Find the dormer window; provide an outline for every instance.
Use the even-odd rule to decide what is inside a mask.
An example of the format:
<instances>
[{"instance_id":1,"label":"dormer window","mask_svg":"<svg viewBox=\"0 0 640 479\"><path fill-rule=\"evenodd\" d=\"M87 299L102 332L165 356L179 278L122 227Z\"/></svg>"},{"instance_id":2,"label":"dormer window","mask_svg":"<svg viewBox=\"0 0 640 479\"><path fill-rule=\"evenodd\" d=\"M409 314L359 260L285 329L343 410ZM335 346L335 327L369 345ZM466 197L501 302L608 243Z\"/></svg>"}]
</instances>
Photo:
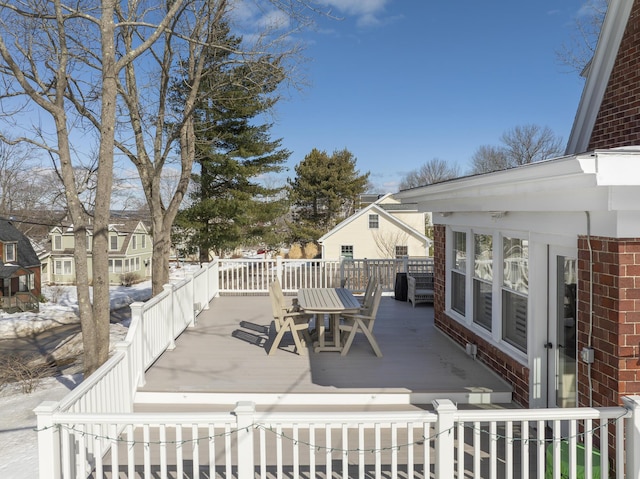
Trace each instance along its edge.
<instances>
[{"instance_id":1,"label":"dormer window","mask_svg":"<svg viewBox=\"0 0 640 479\"><path fill-rule=\"evenodd\" d=\"M111 235L110 238L110 250L114 251L118 250L118 239L117 235Z\"/></svg>"},{"instance_id":2,"label":"dormer window","mask_svg":"<svg viewBox=\"0 0 640 479\"><path fill-rule=\"evenodd\" d=\"M12 263L16 262L16 253L17 255L16 247L16 243L6 243L4 246L4 262L7 263Z\"/></svg>"},{"instance_id":3,"label":"dormer window","mask_svg":"<svg viewBox=\"0 0 640 479\"><path fill-rule=\"evenodd\" d=\"M57 251L62 250L62 235L56 234L52 236L53 243L53 245L52 249Z\"/></svg>"}]
</instances>

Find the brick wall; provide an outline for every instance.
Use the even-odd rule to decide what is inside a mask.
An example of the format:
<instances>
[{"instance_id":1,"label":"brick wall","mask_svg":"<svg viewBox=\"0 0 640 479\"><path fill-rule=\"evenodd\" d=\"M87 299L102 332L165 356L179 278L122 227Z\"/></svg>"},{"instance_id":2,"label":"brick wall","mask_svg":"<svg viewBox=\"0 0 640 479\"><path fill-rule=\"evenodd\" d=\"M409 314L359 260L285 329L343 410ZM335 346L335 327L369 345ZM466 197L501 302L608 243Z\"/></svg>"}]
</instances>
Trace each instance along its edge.
<instances>
[{"instance_id":1,"label":"brick wall","mask_svg":"<svg viewBox=\"0 0 640 479\"><path fill-rule=\"evenodd\" d=\"M437 327L463 347L469 342L477 344L478 348L477 360L481 361L512 385L513 389L513 400L525 407L529 407L529 369L478 336L457 321L449 317L445 312L446 251L446 226L436 225L434 229L434 265L435 269L434 322Z\"/></svg>"},{"instance_id":2,"label":"brick wall","mask_svg":"<svg viewBox=\"0 0 640 479\"><path fill-rule=\"evenodd\" d=\"M622 404L620 398L625 395L640 394L640 239L623 239L592 237L590 243L593 254L593 310L592 344L595 360L591 368L591 389L593 393L593 406L613 406ZM578 351L587 345L590 327L589 300L590 273L589 269L590 259L589 245L586 237L580 237L578 243L578 329L577 333ZM578 367L579 406L589 406L589 387L588 366L579 360Z\"/></svg>"},{"instance_id":3,"label":"brick wall","mask_svg":"<svg viewBox=\"0 0 640 479\"><path fill-rule=\"evenodd\" d=\"M640 43L640 2L635 2L628 21L614 65L592 133L588 149L607 148L640 144L640 70L638 62L638 47Z\"/></svg>"}]
</instances>

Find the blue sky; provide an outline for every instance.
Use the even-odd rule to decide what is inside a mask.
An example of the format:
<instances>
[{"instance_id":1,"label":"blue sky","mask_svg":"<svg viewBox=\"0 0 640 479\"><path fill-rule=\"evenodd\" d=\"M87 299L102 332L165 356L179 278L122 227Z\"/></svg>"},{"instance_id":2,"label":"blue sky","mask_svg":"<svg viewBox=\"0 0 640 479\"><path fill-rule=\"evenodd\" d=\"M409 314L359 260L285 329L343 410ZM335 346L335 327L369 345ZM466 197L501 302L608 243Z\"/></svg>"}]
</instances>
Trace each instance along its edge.
<instances>
[{"instance_id":1,"label":"blue sky","mask_svg":"<svg viewBox=\"0 0 640 479\"><path fill-rule=\"evenodd\" d=\"M276 107L272 138L282 138L282 145L291 151L288 176L294 176L293 167L314 148L329 151L346 148L356 156L358 171L371 173L370 179L379 192L395 192L402 176L433 158L439 158L459 166L466 173L473 154L480 145L498 145L501 134L517 125L534 124L550 127L566 145L585 80L558 62L556 52L575 35L575 19L587 0L539 0L528 2L505 0L482 2L467 0L456 2L424 0L325 0L343 20L319 19L317 30L303 34L308 62L303 66L309 85L301 92L293 90Z\"/></svg>"}]
</instances>

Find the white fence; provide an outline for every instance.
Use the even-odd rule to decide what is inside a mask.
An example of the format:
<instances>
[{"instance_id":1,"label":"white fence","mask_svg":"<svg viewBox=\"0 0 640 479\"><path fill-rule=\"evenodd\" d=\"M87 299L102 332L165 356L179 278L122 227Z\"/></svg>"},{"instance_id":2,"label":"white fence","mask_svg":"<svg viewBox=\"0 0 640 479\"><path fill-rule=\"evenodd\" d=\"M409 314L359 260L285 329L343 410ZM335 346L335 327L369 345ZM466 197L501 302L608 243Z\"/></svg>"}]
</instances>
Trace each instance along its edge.
<instances>
[{"instance_id":1,"label":"white fence","mask_svg":"<svg viewBox=\"0 0 640 479\"><path fill-rule=\"evenodd\" d=\"M345 286L353 290L364 290L369 277L374 277L385 291L394 291L397 273L416 272L433 272L433 258L411 258L378 260L362 259L324 260L320 259L306 260L292 260L279 258L273 259L219 259L220 268L220 293L246 294L267 293L269 283L278 277L284 292L294 292L302 288Z\"/></svg>"},{"instance_id":2,"label":"white fence","mask_svg":"<svg viewBox=\"0 0 640 479\"><path fill-rule=\"evenodd\" d=\"M336 477L345 478L385 477L430 478L540 478L563 477L639 478L640 472L635 444L638 437L640 398L628 398L628 407L531 410L458 410L450 400L436 401L434 411L390 412L256 412L253 403L239 403L235 410L227 413L107 414L91 415L54 413L46 416L51 426L56 425L56 448L62 449L61 475L44 475L40 477L94 478L113 477L113 471L119 471L121 477L198 478ZM594 442L600 437L607 437L615 428L615 461L610 460L607 447L596 448ZM104 452L94 457L92 450Z\"/></svg>"},{"instance_id":3,"label":"white fence","mask_svg":"<svg viewBox=\"0 0 640 479\"><path fill-rule=\"evenodd\" d=\"M225 276L229 269L252 271L254 278L246 283L260 289L273 268L285 277L288 266L283 260L257 262L246 268L241 262L211 262L176 284L165 286L165 291L148 302L132 304L132 320L126 340L118 344L112 358L60 402L45 402L35 410L38 418L39 466L40 479L64 479L93 477L200 478L309 477L375 477L440 478L486 477L490 478L545 477L545 471L553 466L553 478L578 477L578 466L583 467L587 478L598 469L601 477L640 479L640 458L635 457L640 448L640 397L625 398L625 407L536 410L459 410L448 400L436 402L434 411L408 412L364 412L268 413L256 412L252 404L239 404L233 412L197 414L141 414L132 412L135 389L144 384L144 371L167 349L175 347L174 339L186 328L195 324L196 316L221 291L244 292ZM324 285L327 280L358 278L366 262L346 275L347 263L338 266L310 266L320 273L309 283L300 283L306 276L294 274L289 290L309 284ZM613 458L604 444L596 461L592 458L600 437L612 437ZM392 272L409 265L392 266L388 264L370 266L378 275L385 268ZM559 476L563 463L567 466L568 476ZM609 476L609 464L615 464L615 471Z\"/></svg>"}]
</instances>

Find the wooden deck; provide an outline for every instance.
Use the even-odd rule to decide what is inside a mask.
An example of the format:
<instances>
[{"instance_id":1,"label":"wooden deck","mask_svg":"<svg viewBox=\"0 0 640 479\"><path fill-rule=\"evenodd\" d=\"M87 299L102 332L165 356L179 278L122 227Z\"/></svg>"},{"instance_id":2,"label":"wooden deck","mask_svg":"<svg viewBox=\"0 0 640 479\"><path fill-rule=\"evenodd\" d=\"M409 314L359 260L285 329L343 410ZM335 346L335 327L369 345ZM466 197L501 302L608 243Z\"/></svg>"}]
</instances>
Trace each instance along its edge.
<instances>
[{"instance_id":1,"label":"wooden deck","mask_svg":"<svg viewBox=\"0 0 640 479\"><path fill-rule=\"evenodd\" d=\"M293 353L291 338L285 337L279 350L269 357L266 352L274 335L273 327L266 333L271 321L269 298L265 296L226 296L215 298L208 309L199 314L196 326L185 331L177 340L175 349L164 353L146 373L146 384L137 392L136 409L140 411L193 408L203 407L208 411L217 404L225 409L239 401L254 401L258 407L298 407L339 405L343 407L389 407L429 405L433 399L450 399L459 404L486 404L507 403L511 402L511 387L483 365L473 359L460 347L433 326L433 306L423 303L415 307L388 296L382 298L374 330L384 357L377 358L364 337L358 337L346 357L334 352L314 353L310 347L306 356ZM241 327L243 321L266 328L265 333Z\"/></svg>"}]
</instances>

